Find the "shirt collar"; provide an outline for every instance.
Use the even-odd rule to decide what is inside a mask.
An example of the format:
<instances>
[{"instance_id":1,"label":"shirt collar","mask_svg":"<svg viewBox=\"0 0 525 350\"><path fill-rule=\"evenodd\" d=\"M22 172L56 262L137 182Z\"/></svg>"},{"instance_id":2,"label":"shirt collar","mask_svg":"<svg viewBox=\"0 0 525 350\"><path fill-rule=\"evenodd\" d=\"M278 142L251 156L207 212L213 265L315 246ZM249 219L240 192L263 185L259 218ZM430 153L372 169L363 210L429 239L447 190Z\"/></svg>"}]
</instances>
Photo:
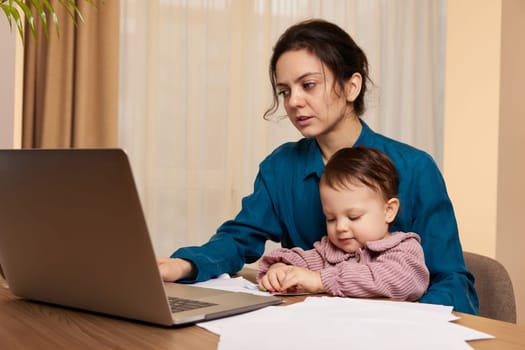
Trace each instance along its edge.
<instances>
[{"instance_id":1,"label":"shirt collar","mask_svg":"<svg viewBox=\"0 0 525 350\"><path fill-rule=\"evenodd\" d=\"M362 125L362 129L360 134L353 146L362 145L370 145L371 143L371 138L375 133L360 117L359 119Z\"/></svg>"},{"instance_id":2,"label":"shirt collar","mask_svg":"<svg viewBox=\"0 0 525 350\"><path fill-rule=\"evenodd\" d=\"M303 180L305 180L311 176L316 176L319 180L325 167L324 165L320 148L315 138L308 138L308 146L307 155L305 158L305 163Z\"/></svg>"}]
</instances>

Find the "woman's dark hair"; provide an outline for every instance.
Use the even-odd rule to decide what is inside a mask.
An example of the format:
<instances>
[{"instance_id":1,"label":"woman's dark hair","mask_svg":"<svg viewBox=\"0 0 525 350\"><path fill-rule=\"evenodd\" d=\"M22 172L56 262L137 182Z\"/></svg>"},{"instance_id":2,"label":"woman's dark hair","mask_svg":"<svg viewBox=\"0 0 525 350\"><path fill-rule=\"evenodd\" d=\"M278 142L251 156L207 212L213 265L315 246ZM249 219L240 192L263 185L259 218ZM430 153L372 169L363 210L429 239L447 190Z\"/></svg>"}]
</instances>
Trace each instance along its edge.
<instances>
[{"instance_id":1,"label":"woman's dark hair","mask_svg":"<svg viewBox=\"0 0 525 350\"><path fill-rule=\"evenodd\" d=\"M344 30L332 23L319 19L311 19L296 24L288 28L280 37L274 47L269 67L270 80L273 90L273 102L271 106L264 114L265 120L279 109L279 99L276 90L276 64L281 55L286 52L292 50L306 49L317 56L332 72L336 83L342 88L347 80L355 73L359 73L362 77L362 84L360 93L353 103L353 107L357 116L363 115L365 109L364 98L366 91L366 84L369 80L368 63L365 53Z\"/></svg>"},{"instance_id":2,"label":"woman's dark hair","mask_svg":"<svg viewBox=\"0 0 525 350\"><path fill-rule=\"evenodd\" d=\"M384 153L376 149L359 146L349 148L343 148L336 152L328 161L320 182L334 189L348 188L350 184L356 184L361 183L377 192L381 193L386 201L397 196L399 181L399 175L391 159Z\"/></svg>"}]
</instances>

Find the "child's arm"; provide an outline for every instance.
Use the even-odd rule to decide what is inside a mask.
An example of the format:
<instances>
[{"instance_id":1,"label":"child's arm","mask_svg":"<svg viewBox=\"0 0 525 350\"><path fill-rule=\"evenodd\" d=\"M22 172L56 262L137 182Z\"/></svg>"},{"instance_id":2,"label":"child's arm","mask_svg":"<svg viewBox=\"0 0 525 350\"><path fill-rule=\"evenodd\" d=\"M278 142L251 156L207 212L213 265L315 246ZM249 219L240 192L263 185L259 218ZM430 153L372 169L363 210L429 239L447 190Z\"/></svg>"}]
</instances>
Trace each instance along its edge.
<instances>
[{"instance_id":1,"label":"child's arm","mask_svg":"<svg viewBox=\"0 0 525 350\"><path fill-rule=\"evenodd\" d=\"M318 272L314 273L314 271L318 271L324 266L324 261L317 249L305 250L298 248L289 249L279 248L262 257L259 263L259 270L257 277L260 288L273 292L283 293L287 291L295 290L300 282L304 283L306 287L306 291L317 292L322 285L320 282L320 276ZM289 273L290 277L286 278Z\"/></svg>"},{"instance_id":2,"label":"child's arm","mask_svg":"<svg viewBox=\"0 0 525 350\"><path fill-rule=\"evenodd\" d=\"M332 295L358 297L386 297L394 299L416 301L423 295L428 287L429 279L429 273L424 261L423 251L417 239L410 238L404 240L397 245L382 252L378 252L376 257L361 263L354 263L344 262L321 271L321 277L324 288Z\"/></svg>"}]
</instances>

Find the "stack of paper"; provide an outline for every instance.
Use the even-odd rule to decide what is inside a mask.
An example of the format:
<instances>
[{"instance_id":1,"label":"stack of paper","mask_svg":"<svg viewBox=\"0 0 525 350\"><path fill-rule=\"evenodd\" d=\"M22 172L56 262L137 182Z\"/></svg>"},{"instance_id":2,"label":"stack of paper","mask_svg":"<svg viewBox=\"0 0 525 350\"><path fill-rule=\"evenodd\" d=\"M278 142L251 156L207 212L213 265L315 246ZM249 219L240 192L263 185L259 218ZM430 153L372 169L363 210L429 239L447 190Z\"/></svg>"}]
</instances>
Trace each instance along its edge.
<instances>
[{"instance_id":1,"label":"stack of paper","mask_svg":"<svg viewBox=\"0 0 525 350\"><path fill-rule=\"evenodd\" d=\"M245 314L201 323L197 325L221 336L218 350L248 349L252 350L285 349L337 349L341 348L362 349L451 349L471 349L466 341L472 340L493 338L493 336L449 322L458 318L452 314L452 307L417 303L330 297L322 297L309 297L303 302L285 306L272 306ZM239 284L243 281L238 279L235 283Z\"/></svg>"}]
</instances>

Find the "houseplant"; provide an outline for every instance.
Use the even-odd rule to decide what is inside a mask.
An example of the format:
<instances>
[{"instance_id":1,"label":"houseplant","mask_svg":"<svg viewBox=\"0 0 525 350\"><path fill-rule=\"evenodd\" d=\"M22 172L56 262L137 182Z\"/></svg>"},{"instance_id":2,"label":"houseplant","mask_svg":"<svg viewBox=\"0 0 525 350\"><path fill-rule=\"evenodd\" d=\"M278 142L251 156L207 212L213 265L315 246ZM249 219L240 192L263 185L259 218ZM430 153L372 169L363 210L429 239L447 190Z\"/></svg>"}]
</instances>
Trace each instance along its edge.
<instances>
[{"instance_id":1,"label":"houseplant","mask_svg":"<svg viewBox=\"0 0 525 350\"><path fill-rule=\"evenodd\" d=\"M47 38L49 35L49 26L52 22L55 26L57 35L59 35L59 20L54 7L50 0L0 0L0 8L5 15L11 28L15 25L20 35L22 40L24 40L24 21L28 25L33 36L36 38L36 27L41 24ZM59 5L64 7L67 13L76 24L77 19L84 21L75 0L58 0ZM94 0L84 0L92 4Z\"/></svg>"}]
</instances>

